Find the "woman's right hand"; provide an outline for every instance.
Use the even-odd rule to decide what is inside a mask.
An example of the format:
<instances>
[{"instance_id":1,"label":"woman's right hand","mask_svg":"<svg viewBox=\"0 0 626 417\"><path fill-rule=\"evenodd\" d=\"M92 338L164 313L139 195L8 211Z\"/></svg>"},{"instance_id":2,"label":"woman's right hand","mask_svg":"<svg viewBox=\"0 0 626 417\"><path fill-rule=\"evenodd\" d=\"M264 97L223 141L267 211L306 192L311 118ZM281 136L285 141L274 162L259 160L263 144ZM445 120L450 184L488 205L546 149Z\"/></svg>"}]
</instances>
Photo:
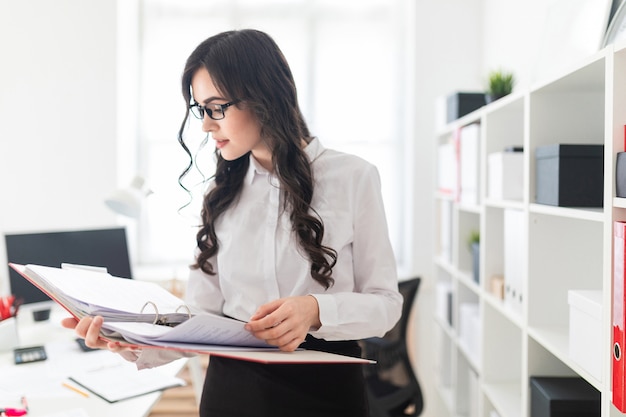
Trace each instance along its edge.
<instances>
[{"instance_id":1,"label":"woman's right hand","mask_svg":"<svg viewBox=\"0 0 626 417\"><path fill-rule=\"evenodd\" d=\"M92 316L87 316L78 321L72 317L63 319L61 322L62 326L69 329L74 329L77 335L85 340L85 345L91 348L106 349L118 353L132 349L120 346L120 344L116 342L108 342L100 338L100 333L103 322L103 318L100 316L90 317Z\"/></svg>"}]
</instances>

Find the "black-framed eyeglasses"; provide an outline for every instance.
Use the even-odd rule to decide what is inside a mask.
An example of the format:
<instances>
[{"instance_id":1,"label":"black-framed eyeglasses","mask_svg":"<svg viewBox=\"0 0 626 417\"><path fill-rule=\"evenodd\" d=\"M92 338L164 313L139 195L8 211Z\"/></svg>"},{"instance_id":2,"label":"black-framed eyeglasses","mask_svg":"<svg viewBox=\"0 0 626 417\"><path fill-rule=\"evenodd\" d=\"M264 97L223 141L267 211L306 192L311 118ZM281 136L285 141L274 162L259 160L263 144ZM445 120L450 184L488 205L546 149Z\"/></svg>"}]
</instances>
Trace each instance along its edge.
<instances>
[{"instance_id":1,"label":"black-framed eyeglasses","mask_svg":"<svg viewBox=\"0 0 626 417\"><path fill-rule=\"evenodd\" d=\"M225 115L225 110L229 107L238 103L241 100L234 100L224 104L210 104L206 106L203 106L196 102L190 105L190 111L197 119L204 120L205 113L213 120L219 120L224 119Z\"/></svg>"}]
</instances>

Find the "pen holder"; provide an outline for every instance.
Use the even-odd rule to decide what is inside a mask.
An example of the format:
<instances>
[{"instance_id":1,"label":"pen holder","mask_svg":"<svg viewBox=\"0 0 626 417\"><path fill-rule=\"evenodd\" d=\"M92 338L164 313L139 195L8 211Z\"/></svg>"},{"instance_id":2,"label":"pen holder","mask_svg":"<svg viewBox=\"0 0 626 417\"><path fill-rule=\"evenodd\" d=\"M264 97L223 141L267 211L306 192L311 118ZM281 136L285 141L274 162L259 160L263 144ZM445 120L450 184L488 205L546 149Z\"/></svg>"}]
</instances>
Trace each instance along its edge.
<instances>
[{"instance_id":1,"label":"pen holder","mask_svg":"<svg viewBox=\"0 0 626 417\"><path fill-rule=\"evenodd\" d=\"M17 330L17 322L15 316L7 319L0 321L0 352L5 351L9 351L13 349L19 345L19 342Z\"/></svg>"}]
</instances>

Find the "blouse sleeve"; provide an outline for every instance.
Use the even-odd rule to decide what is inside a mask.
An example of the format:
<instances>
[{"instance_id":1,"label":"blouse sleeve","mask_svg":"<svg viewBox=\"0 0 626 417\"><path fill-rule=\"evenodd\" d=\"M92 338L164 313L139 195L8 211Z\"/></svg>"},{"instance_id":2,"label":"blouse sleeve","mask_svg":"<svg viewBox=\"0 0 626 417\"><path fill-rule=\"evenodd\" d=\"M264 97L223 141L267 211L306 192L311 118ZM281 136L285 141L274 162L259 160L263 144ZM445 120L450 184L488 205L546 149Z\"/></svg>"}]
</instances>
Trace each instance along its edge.
<instances>
[{"instance_id":1,"label":"blouse sleeve","mask_svg":"<svg viewBox=\"0 0 626 417\"><path fill-rule=\"evenodd\" d=\"M192 311L201 312L208 312L220 315L223 315L224 298L219 283L219 276L216 256L209 259L212 264L216 275L210 275L199 269L190 269L189 278L185 295L185 301Z\"/></svg>"},{"instance_id":2,"label":"blouse sleeve","mask_svg":"<svg viewBox=\"0 0 626 417\"><path fill-rule=\"evenodd\" d=\"M368 163L364 172L360 172L354 177L353 208L354 217L352 245L354 292L312 294L318 301L322 326L310 334L328 340L356 340L368 337L382 336L395 325L400 316L403 299L398 290L396 262L389 237L382 197L380 180L377 169Z\"/></svg>"}]
</instances>

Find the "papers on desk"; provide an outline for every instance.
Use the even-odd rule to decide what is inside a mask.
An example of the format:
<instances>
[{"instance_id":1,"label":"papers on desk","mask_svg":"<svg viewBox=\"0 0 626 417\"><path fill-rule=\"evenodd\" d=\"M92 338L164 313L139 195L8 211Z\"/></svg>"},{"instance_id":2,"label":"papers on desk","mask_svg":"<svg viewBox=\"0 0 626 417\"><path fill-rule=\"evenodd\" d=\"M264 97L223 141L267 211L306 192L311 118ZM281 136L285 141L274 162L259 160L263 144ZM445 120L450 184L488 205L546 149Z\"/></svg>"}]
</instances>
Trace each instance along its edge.
<instances>
[{"instance_id":1,"label":"papers on desk","mask_svg":"<svg viewBox=\"0 0 626 417\"><path fill-rule=\"evenodd\" d=\"M186 385L185 381L177 377L170 376L162 373L156 368L139 370L131 363L121 363L115 366L107 366L93 369L72 374L69 379L94 394L109 402L115 402L162 390L169 388Z\"/></svg>"},{"instance_id":2,"label":"papers on desk","mask_svg":"<svg viewBox=\"0 0 626 417\"><path fill-rule=\"evenodd\" d=\"M172 387L185 385L185 381L172 375L172 372L165 372L160 368L137 370L134 364L126 361L121 356L106 350L98 350L88 353L80 351L75 342L72 340L49 343L45 345L50 354L47 361L38 363L34 366L28 365L10 367L1 371L0 386L0 401L0 406L7 406L18 400L23 396L30 397L72 399L80 395L64 386L65 381L77 387L83 385L82 391L88 390L93 394L111 402L134 397Z\"/></svg>"}]
</instances>

